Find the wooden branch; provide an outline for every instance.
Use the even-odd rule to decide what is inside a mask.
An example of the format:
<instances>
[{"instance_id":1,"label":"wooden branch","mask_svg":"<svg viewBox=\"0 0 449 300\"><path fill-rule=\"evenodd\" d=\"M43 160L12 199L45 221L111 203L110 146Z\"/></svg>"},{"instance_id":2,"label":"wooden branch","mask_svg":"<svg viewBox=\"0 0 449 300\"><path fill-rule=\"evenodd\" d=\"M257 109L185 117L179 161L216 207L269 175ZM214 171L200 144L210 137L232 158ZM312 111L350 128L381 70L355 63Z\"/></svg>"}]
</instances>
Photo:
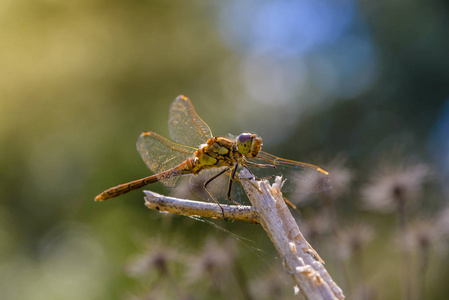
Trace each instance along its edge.
<instances>
[{"instance_id":1,"label":"wooden branch","mask_svg":"<svg viewBox=\"0 0 449 300\"><path fill-rule=\"evenodd\" d=\"M332 300L345 298L341 289L332 279L325 268L320 257L304 238L300 231L296 222L286 204L281 194L282 181L281 177L276 177L275 182L271 187L268 181L259 181L247 179L240 181L250 201L252 206L221 205L228 220L240 220L261 224L269 236L282 260L286 272L292 275L297 287L307 299L313 300L318 299ZM145 191L145 204L148 208L161 211L192 216L199 216L223 219L222 211L219 206L213 203L179 199L165 196L149 191ZM240 178L252 178L251 174L244 168L240 173Z\"/></svg>"},{"instance_id":2,"label":"wooden branch","mask_svg":"<svg viewBox=\"0 0 449 300\"><path fill-rule=\"evenodd\" d=\"M267 180L262 181L248 180L241 180L242 185L252 205L257 209L261 224L269 236L282 260L286 271L291 274L298 288L307 299L345 299L342 291L332 279L321 262L314 259L313 255L322 261L318 255L304 238L300 231L296 222L282 197L281 188L283 183L281 177L276 177L275 182L271 187ZM245 168L240 173L240 178L251 178L252 176Z\"/></svg>"},{"instance_id":3,"label":"wooden branch","mask_svg":"<svg viewBox=\"0 0 449 300\"><path fill-rule=\"evenodd\" d=\"M144 191L145 195L145 205L149 208L155 210L191 216L197 216L220 219L223 219L222 209L217 204L199 201L188 200L169 197L150 191ZM259 221L258 215L255 208L251 206L235 205L225 205L221 204L226 217L229 220L234 220L245 221L257 224Z\"/></svg>"}]
</instances>

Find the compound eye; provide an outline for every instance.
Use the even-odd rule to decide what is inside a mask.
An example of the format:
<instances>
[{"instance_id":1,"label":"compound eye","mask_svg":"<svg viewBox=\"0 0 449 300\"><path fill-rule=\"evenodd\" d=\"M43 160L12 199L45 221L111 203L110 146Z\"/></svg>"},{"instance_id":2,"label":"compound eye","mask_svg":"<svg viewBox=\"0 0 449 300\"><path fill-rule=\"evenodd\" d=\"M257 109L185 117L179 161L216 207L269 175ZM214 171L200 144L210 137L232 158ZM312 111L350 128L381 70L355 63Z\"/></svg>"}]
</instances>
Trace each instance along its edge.
<instances>
[{"instance_id":1,"label":"compound eye","mask_svg":"<svg viewBox=\"0 0 449 300\"><path fill-rule=\"evenodd\" d=\"M247 133L243 133L239 135L236 141L238 151L242 154L242 155L247 156L251 149L251 147L253 140L253 134Z\"/></svg>"},{"instance_id":2,"label":"compound eye","mask_svg":"<svg viewBox=\"0 0 449 300\"><path fill-rule=\"evenodd\" d=\"M240 143L244 144L248 142L248 140L252 140L253 136L253 134L249 133L243 133L239 135L237 139L237 142Z\"/></svg>"}]
</instances>

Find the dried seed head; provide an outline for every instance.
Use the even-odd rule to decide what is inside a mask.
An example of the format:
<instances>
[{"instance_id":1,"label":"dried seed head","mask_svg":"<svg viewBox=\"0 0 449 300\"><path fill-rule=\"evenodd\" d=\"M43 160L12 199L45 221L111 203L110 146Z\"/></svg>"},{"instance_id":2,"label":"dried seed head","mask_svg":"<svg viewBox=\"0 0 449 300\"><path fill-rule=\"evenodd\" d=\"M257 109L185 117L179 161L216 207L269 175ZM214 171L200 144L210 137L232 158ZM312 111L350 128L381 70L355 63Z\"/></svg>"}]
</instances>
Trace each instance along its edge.
<instances>
[{"instance_id":1,"label":"dried seed head","mask_svg":"<svg viewBox=\"0 0 449 300\"><path fill-rule=\"evenodd\" d=\"M289 277L285 271L280 264L276 263L268 271L263 273L264 277L250 282L251 286L251 290L256 299L285 299L286 294L291 295L291 285L289 285Z\"/></svg>"},{"instance_id":2,"label":"dried seed head","mask_svg":"<svg viewBox=\"0 0 449 300\"><path fill-rule=\"evenodd\" d=\"M347 158L342 155L339 155L331 161L327 167L329 172L330 179L332 183L332 188L328 192L329 196L333 199L337 199L344 195L350 190L351 184L354 178L354 172L346 166Z\"/></svg>"},{"instance_id":3,"label":"dried seed head","mask_svg":"<svg viewBox=\"0 0 449 300\"><path fill-rule=\"evenodd\" d=\"M321 173L308 173L305 177L301 177L301 185L298 186L298 190L293 193L296 197L294 199L295 203L304 203L312 200L316 197L325 197L330 200L334 201L340 199L343 195L349 191L354 177L352 170L345 166L346 164L346 158L342 155L337 155L330 163L321 165L329 172L329 175L323 177ZM308 193L304 193L303 190L315 192L320 191L319 193L314 193L311 195ZM330 187L321 192L318 187ZM295 180L289 177L287 180Z\"/></svg>"},{"instance_id":4,"label":"dried seed head","mask_svg":"<svg viewBox=\"0 0 449 300\"><path fill-rule=\"evenodd\" d=\"M368 244L374 237L374 230L369 226L362 223L358 223L351 226L348 226L338 231L336 235L336 241L338 246L339 256L346 259L352 256L356 252Z\"/></svg>"},{"instance_id":5,"label":"dried seed head","mask_svg":"<svg viewBox=\"0 0 449 300\"><path fill-rule=\"evenodd\" d=\"M320 236L328 232L330 228L330 218L328 218L325 214L321 213L322 214L317 214L306 219L304 221L301 225L301 229L304 234L307 238L308 239L314 240Z\"/></svg>"},{"instance_id":6,"label":"dried seed head","mask_svg":"<svg viewBox=\"0 0 449 300\"><path fill-rule=\"evenodd\" d=\"M437 245L442 239L441 238L442 233L438 230L437 223L434 218L426 218L424 219L416 220L411 223L406 232L404 237L398 237L401 241L405 242L405 249L411 251L421 248L426 248Z\"/></svg>"},{"instance_id":7,"label":"dried seed head","mask_svg":"<svg viewBox=\"0 0 449 300\"><path fill-rule=\"evenodd\" d=\"M128 275L134 277L138 277L147 274L155 273L159 276L165 276L169 275L169 264L175 259L177 255L174 249L161 244L160 242L152 243L152 245L145 252L129 262L126 267L126 271Z\"/></svg>"},{"instance_id":8,"label":"dried seed head","mask_svg":"<svg viewBox=\"0 0 449 300\"><path fill-rule=\"evenodd\" d=\"M208 238L202 250L198 255L194 257L189 261L190 271L189 279L193 281L209 282L214 289L219 289L228 278L233 268L236 252L234 242L232 239L228 239L220 245L215 238Z\"/></svg>"},{"instance_id":9,"label":"dried seed head","mask_svg":"<svg viewBox=\"0 0 449 300\"><path fill-rule=\"evenodd\" d=\"M439 213L436 219L436 229L443 235L449 235L449 207L446 207Z\"/></svg>"},{"instance_id":10,"label":"dried seed head","mask_svg":"<svg viewBox=\"0 0 449 300\"><path fill-rule=\"evenodd\" d=\"M413 164L398 164L394 166L389 165L381 168L362 189L362 208L369 210L373 210L385 213L392 212L399 206L404 205L408 205L415 202L420 197L423 185L430 174L430 169L426 164L418 163Z\"/></svg>"}]
</instances>

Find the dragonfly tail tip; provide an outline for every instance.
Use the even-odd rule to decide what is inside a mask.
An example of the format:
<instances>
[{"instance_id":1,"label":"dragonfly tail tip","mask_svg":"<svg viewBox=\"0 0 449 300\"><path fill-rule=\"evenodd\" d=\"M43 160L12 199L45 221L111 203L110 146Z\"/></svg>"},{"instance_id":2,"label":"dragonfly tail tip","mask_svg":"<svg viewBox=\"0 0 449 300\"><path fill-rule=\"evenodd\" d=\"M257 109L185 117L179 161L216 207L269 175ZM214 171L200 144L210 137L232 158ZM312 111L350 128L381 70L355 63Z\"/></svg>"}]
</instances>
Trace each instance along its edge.
<instances>
[{"instance_id":1,"label":"dragonfly tail tip","mask_svg":"<svg viewBox=\"0 0 449 300\"><path fill-rule=\"evenodd\" d=\"M104 195L100 194L96 196L94 201L98 202L99 201L103 201L104 199L103 200L103 196Z\"/></svg>"}]
</instances>

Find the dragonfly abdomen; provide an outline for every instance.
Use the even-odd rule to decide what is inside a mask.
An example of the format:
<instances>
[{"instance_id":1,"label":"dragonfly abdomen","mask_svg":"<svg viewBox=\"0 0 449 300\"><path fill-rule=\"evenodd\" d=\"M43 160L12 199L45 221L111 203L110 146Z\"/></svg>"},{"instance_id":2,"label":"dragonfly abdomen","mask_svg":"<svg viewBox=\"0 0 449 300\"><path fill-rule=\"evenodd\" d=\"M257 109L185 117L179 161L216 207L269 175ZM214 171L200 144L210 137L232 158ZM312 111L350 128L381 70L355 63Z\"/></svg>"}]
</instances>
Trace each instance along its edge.
<instances>
[{"instance_id":1,"label":"dragonfly abdomen","mask_svg":"<svg viewBox=\"0 0 449 300\"><path fill-rule=\"evenodd\" d=\"M110 188L97 196L96 195L95 201L103 201L108 199L113 198L118 196L140 188L158 181L158 179L156 175L152 175L144 178L127 183L119 185L115 187Z\"/></svg>"}]
</instances>

